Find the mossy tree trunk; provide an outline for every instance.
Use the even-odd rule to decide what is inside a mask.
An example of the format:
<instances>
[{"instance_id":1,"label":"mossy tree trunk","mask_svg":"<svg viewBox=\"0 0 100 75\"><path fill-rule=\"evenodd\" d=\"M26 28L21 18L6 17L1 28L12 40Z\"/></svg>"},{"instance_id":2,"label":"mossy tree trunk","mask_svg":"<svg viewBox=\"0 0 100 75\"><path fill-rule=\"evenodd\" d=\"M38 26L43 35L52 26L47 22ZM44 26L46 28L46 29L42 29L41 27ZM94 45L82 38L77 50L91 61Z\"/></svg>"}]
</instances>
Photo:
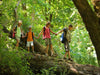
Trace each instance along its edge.
<instances>
[{"instance_id":1,"label":"mossy tree trunk","mask_svg":"<svg viewBox=\"0 0 100 75\"><path fill-rule=\"evenodd\" d=\"M87 0L73 0L74 3L80 14L82 18L84 23L85 23L86 28L89 33L91 39L96 51L98 62L100 66L100 28L99 19L96 15L95 13L90 6Z\"/></svg>"}]
</instances>

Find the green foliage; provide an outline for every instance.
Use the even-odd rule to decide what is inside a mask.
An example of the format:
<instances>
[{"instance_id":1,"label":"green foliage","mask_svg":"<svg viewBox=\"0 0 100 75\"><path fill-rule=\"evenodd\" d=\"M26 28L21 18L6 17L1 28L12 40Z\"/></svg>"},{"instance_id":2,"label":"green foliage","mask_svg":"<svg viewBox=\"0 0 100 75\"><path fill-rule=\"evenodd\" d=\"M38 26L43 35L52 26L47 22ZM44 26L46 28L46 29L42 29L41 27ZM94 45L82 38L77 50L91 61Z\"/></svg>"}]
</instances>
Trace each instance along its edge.
<instances>
[{"instance_id":1,"label":"green foliage","mask_svg":"<svg viewBox=\"0 0 100 75\"><path fill-rule=\"evenodd\" d=\"M2 32L3 25L7 27L10 31L14 25L18 24L13 22L15 22L15 16L14 11L16 7L17 7L17 22L20 18L22 20L23 24L22 23L22 28L25 33L28 31L28 26L32 25L32 29L37 37L39 33L45 25L47 21L50 20L50 14L52 14L51 25L51 30L55 32L57 32L70 24L74 25L74 29L72 33L72 40L70 44L71 54L73 60L78 63L83 64L91 64L97 66L97 62L95 50L93 45L88 34L88 31L86 30L79 13L78 12L73 3L72 0L51 0L50 4L48 0L21 0L21 1L18 6L18 8L17 5L19 0L2 0L2 4L0 4L0 42L0 66L1 68L0 73L2 70L2 73L7 72L8 70L13 73L20 73L21 75L32 74L31 71L27 65L28 63L25 58L22 61L22 57L24 57L24 53L26 53L26 51L21 51L19 48L18 52L12 44L13 43L15 43L15 40L13 40L7 37L9 35ZM63 58L65 52L63 44L60 41L60 35L54 36L56 35L51 34L52 41L53 47L55 51L58 55L58 58ZM41 44L45 45L44 40L40 40L42 39L42 35L38 40ZM50 70L41 70L43 74L48 74ZM26 6L26 10L23 9L22 4L25 4ZM92 8L94 8L93 7L90 0L88 0L88 1ZM47 16L48 20L46 19ZM24 15L27 14L27 16Z\"/></svg>"},{"instance_id":2,"label":"green foliage","mask_svg":"<svg viewBox=\"0 0 100 75\"><path fill-rule=\"evenodd\" d=\"M76 27L75 31L72 32L73 37L72 35L72 41L70 45L71 47L71 51L72 53L71 54L75 60L77 62L83 64L91 64L97 66L97 62L96 55L94 52L95 52L94 46L93 46L88 34L88 33L85 28L82 28L82 29L78 27Z\"/></svg>"}]
</instances>

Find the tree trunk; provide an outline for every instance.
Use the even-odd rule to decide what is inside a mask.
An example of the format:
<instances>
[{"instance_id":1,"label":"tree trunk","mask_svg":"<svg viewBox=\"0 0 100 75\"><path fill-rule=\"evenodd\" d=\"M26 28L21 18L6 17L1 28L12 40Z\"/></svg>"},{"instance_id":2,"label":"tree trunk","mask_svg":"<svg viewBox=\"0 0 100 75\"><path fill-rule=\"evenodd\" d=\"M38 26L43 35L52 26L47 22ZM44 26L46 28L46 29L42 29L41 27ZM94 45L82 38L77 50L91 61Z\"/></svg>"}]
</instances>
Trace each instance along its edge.
<instances>
[{"instance_id":1,"label":"tree trunk","mask_svg":"<svg viewBox=\"0 0 100 75\"><path fill-rule=\"evenodd\" d=\"M82 18L84 23L85 23L86 28L89 33L91 39L96 51L98 62L100 66L100 27L99 20L95 13L94 11L93 13L93 11L87 1L88 0L73 0L74 3L80 14Z\"/></svg>"},{"instance_id":2,"label":"tree trunk","mask_svg":"<svg viewBox=\"0 0 100 75\"><path fill-rule=\"evenodd\" d=\"M48 19L51 23L52 19L52 15L54 15L52 13L48 13L46 12L50 11L50 7L49 10L45 5L45 17L48 22ZM51 0L48 1L48 2L51 7ZM47 3L47 0L45 0L45 3Z\"/></svg>"},{"instance_id":3,"label":"tree trunk","mask_svg":"<svg viewBox=\"0 0 100 75\"><path fill-rule=\"evenodd\" d=\"M48 22L48 17L47 10L48 12L46 5L45 8L45 17ZM45 1L45 3L47 3L46 0Z\"/></svg>"},{"instance_id":4,"label":"tree trunk","mask_svg":"<svg viewBox=\"0 0 100 75\"><path fill-rule=\"evenodd\" d=\"M100 18L100 0L91 0L94 7L94 9L98 17Z\"/></svg>"},{"instance_id":5,"label":"tree trunk","mask_svg":"<svg viewBox=\"0 0 100 75\"><path fill-rule=\"evenodd\" d=\"M54 74L58 75L99 75L100 73L100 68L94 67L96 66L88 65L83 65L77 64L74 62L68 61L68 60L53 58L55 57L48 57L43 55L37 54L33 56L32 55L31 59L29 59L30 66L33 71L33 73L38 74L36 73L41 73L41 71L46 75L48 74L45 73L49 72L50 73L47 75L54 75ZM24 58L29 57L30 57L31 54L27 54L25 55L26 57ZM55 73L53 74L51 73Z\"/></svg>"},{"instance_id":6,"label":"tree trunk","mask_svg":"<svg viewBox=\"0 0 100 75\"><path fill-rule=\"evenodd\" d=\"M45 52L45 49L46 47L42 45L38 42L35 40L34 41L35 51L40 52L42 54L46 53Z\"/></svg>"},{"instance_id":7,"label":"tree trunk","mask_svg":"<svg viewBox=\"0 0 100 75\"><path fill-rule=\"evenodd\" d=\"M14 15L15 19L14 23L12 27L17 23L18 15L17 14L17 10L19 5L21 1L22 0L19 0L17 4L16 3L16 8L14 10Z\"/></svg>"},{"instance_id":8,"label":"tree trunk","mask_svg":"<svg viewBox=\"0 0 100 75\"><path fill-rule=\"evenodd\" d=\"M48 14L50 15L49 20L51 23L52 19L53 13ZM51 0L49 0L49 4L51 7ZM50 9L49 8L49 10L50 10Z\"/></svg>"},{"instance_id":9,"label":"tree trunk","mask_svg":"<svg viewBox=\"0 0 100 75\"><path fill-rule=\"evenodd\" d=\"M26 5L26 3L23 3L22 6L23 11L26 11L27 10ZM25 12L24 17L27 17L27 13L26 14Z\"/></svg>"}]
</instances>

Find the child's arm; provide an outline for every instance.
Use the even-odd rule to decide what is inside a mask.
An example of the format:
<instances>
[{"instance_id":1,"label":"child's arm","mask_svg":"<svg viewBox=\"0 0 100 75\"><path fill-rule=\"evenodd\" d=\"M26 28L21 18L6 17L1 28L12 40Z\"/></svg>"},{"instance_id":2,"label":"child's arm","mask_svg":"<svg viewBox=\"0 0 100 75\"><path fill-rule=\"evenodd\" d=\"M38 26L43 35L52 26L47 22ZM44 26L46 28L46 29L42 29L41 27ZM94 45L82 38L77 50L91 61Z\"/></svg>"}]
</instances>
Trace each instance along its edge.
<instances>
[{"instance_id":1,"label":"child's arm","mask_svg":"<svg viewBox=\"0 0 100 75\"><path fill-rule=\"evenodd\" d=\"M37 36L37 40L43 32L43 28L41 32L40 31L38 38Z\"/></svg>"},{"instance_id":2,"label":"child's arm","mask_svg":"<svg viewBox=\"0 0 100 75\"><path fill-rule=\"evenodd\" d=\"M58 30L57 35L62 32L63 32L63 29L59 31Z\"/></svg>"},{"instance_id":3,"label":"child's arm","mask_svg":"<svg viewBox=\"0 0 100 75\"><path fill-rule=\"evenodd\" d=\"M58 34L56 33L54 33L51 29L50 32L56 35Z\"/></svg>"},{"instance_id":4,"label":"child's arm","mask_svg":"<svg viewBox=\"0 0 100 75\"><path fill-rule=\"evenodd\" d=\"M34 34L33 32L33 34L34 38L38 39Z\"/></svg>"},{"instance_id":5,"label":"child's arm","mask_svg":"<svg viewBox=\"0 0 100 75\"><path fill-rule=\"evenodd\" d=\"M22 27L21 29L21 34L22 32Z\"/></svg>"},{"instance_id":6,"label":"child's arm","mask_svg":"<svg viewBox=\"0 0 100 75\"><path fill-rule=\"evenodd\" d=\"M34 35L34 38L38 39L39 38Z\"/></svg>"},{"instance_id":7,"label":"child's arm","mask_svg":"<svg viewBox=\"0 0 100 75\"><path fill-rule=\"evenodd\" d=\"M27 36L27 32L24 37L23 35L22 38L28 37Z\"/></svg>"},{"instance_id":8,"label":"child's arm","mask_svg":"<svg viewBox=\"0 0 100 75\"><path fill-rule=\"evenodd\" d=\"M17 33L15 31L15 26L13 29L13 33Z\"/></svg>"},{"instance_id":9,"label":"child's arm","mask_svg":"<svg viewBox=\"0 0 100 75\"><path fill-rule=\"evenodd\" d=\"M25 37L27 37L28 34L26 33Z\"/></svg>"}]
</instances>

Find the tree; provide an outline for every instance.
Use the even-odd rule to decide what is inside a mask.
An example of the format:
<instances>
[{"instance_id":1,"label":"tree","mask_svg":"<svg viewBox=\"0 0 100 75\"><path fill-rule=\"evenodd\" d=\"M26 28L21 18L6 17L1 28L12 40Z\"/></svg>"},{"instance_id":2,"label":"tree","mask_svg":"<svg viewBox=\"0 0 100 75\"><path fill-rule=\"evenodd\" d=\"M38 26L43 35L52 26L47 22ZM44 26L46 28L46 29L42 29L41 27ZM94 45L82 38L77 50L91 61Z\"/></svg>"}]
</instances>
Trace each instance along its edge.
<instances>
[{"instance_id":1,"label":"tree","mask_svg":"<svg viewBox=\"0 0 100 75\"><path fill-rule=\"evenodd\" d=\"M96 15L95 13L90 6L87 0L73 0L74 3L80 14L82 18L84 23L85 23L86 28L89 33L91 39L93 44L95 47L96 52L99 66L100 64L100 28L99 19Z\"/></svg>"},{"instance_id":2,"label":"tree","mask_svg":"<svg viewBox=\"0 0 100 75\"><path fill-rule=\"evenodd\" d=\"M18 9L17 11L19 5L21 1L22 0L19 0L17 4L15 10L14 8L14 13L15 21L13 25L15 25L17 21L18 17L17 13Z\"/></svg>"}]
</instances>

